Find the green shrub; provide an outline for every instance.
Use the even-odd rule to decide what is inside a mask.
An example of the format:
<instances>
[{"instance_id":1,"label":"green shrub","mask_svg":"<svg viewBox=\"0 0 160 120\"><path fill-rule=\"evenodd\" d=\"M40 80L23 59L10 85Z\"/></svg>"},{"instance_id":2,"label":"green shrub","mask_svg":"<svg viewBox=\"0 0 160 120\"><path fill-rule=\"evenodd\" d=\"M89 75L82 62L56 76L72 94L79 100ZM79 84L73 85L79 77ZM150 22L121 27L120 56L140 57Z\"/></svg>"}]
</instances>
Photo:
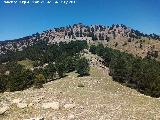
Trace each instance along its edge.
<instances>
[{"instance_id":1,"label":"green shrub","mask_svg":"<svg viewBox=\"0 0 160 120\"><path fill-rule=\"evenodd\" d=\"M78 60L76 67L77 73L80 75L78 76L82 76L89 75L89 69L90 71L89 64L89 63L87 59L86 58L82 58Z\"/></svg>"},{"instance_id":2,"label":"green shrub","mask_svg":"<svg viewBox=\"0 0 160 120\"><path fill-rule=\"evenodd\" d=\"M57 63L56 64L56 69L59 76L59 78L65 77L64 76L64 75L66 68L65 63L61 62Z\"/></svg>"},{"instance_id":3,"label":"green shrub","mask_svg":"<svg viewBox=\"0 0 160 120\"><path fill-rule=\"evenodd\" d=\"M56 76L56 68L55 64L51 63L44 69L43 73L46 79L54 79Z\"/></svg>"},{"instance_id":4,"label":"green shrub","mask_svg":"<svg viewBox=\"0 0 160 120\"><path fill-rule=\"evenodd\" d=\"M33 73L32 72L28 70L23 70L25 71L22 70L21 72L13 75L13 74L9 76L8 82L7 85L7 89L10 91L18 91L23 90L32 86L33 82Z\"/></svg>"},{"instance_id":5,"label":"green shrub","mask_svg":"<svg viewBox=\"0 0 160 120\"><path fill-rule=\"evenodd\" d=\"M4 92L6 90L7 84L7 76L3 75L0 75L0 92Z\"/></svg>"},{"instance_id":6,"label":"green shrub","mask_svg":"<svg viewBox=\"0 0 160 120\"><path fill-rule=\"evenodd\" d=\"M39 74L35 76L34 87L37 88L42 88L44 83L45 83L45 78L43 74Z\"/></svg>"},{"instance_id":7,"label":"green shrub","mask_svg":"<svg viewBox=\"0 0 160 120\"><path fill-rule=\"evenodd\" d=\"M96 46L95 45L91 45L89 50L92 54L96 54Z\"/></svg>"}]
</instances>

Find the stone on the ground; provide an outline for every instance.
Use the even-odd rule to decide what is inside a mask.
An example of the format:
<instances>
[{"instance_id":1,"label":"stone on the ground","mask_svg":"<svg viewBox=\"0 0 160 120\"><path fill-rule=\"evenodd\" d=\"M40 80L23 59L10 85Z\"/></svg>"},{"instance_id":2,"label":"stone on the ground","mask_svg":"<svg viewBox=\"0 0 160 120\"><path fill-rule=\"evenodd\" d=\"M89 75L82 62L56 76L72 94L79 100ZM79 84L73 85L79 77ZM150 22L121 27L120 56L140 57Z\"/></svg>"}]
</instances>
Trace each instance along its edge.
<instances>
[{"instance_id":1,"label":"stone on the ground","mask_svg":"<svg viewBox=\"0 0 160 120\"><path fill-rule=\"evenodd\" d=\"M46 109L50 108L56 110L58 110L60 106L59 103L60 102L51 102L49 103L44 103L42 104L42 108Z\"/></svg>"},{"instance_id":2,"label":"stone on the ground","mask_svg":"<svg viewBox=\"0 0 160 120\"><path fill-rule=\"evenodd\" d=\"M19 103L23 100L19 98L15 99L11 102L14 103Z\"/></svg>"},{"instance_id":3,"label":"stone on the ground","mask_svg":"<svg viewBox=\"0 0 160 120\"><path fill-rule=\"evenodd\" d=\"M68 116L68 120L72 120L76 118L75 117L73 114L69 114Z\"/></svg>"},{"instance_id":4,"label":"stone on the ground","mask_svg":"<svg viewBox=\"0 0 160 120\"><path fill-rule=\"evenodd\" d=\"M66 109L71 109L75 107L75 104L65 104L64 107Z\"/></svg>"},{"instance_id":5,"label":"stone on the ground","mask_svg":"<svg viewBox=\"0 0 160 120\"><path fill-rule=\"evenodd\" d=\"M3 106L5 107L1 107L0 110L0 115L3 115L8 109L9 111L9 107L7 106Z\"/></svg>"},{"instance_id":6,"label":"stone on the ground","mask_svg":"<svg viewBox=\"0 0 160 120\"><path fill-rule=\"evenodd\" d=\"M22 109L27 107L28 105L25 103L17 103L17 107Z\"/></svg>"},{"instance_id":7,"label":"stone on the ground","mask_svg":"<svg viewBox=\"0 0 160 120\"><path fill-rule=\"evenodd\" d=\"M25 120L45 120L44 117L38 117L36 118L24 119Z\"/></svg>"},{"instance_id":8,"label":"stone on the ground","mask_svg":"<svg viewBox=\"0 0 160 120\"><path fill-rule=\"evenodd\" d=\"M31 107L35 105L34 103L30 103L29 102L28 107Z\"/></svg>"}]
</instances>

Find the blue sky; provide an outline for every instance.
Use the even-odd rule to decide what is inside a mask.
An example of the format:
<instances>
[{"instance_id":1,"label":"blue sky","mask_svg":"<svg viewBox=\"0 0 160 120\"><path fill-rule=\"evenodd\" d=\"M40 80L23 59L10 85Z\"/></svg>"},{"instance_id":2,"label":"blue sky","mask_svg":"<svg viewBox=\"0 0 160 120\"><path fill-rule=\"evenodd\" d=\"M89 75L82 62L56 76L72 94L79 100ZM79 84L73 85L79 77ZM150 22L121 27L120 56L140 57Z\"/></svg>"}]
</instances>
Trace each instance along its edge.
<instances>
[{"instance_id":1,"label":"blue sky","mask_svg":"<svg viewBox=\"0 0 160 120\"><path fill-rule=\"evenodd\" d=\"M112 24L124 24L135 29L137 29L145 33L155 33L160 35L160 0L75 0L77 4L68 5L60 4L54 5L56 4L43 4L39 5L31 4L26 5L18 4L4 4L2 0L0 3L0 40L9 40L30 35L34 33L43 31L54 27L65 26L67 25L81 22L88 25L95 24L111 25ZM56 0L49 0L54 1Z\"/></svg>"}]
</instances>

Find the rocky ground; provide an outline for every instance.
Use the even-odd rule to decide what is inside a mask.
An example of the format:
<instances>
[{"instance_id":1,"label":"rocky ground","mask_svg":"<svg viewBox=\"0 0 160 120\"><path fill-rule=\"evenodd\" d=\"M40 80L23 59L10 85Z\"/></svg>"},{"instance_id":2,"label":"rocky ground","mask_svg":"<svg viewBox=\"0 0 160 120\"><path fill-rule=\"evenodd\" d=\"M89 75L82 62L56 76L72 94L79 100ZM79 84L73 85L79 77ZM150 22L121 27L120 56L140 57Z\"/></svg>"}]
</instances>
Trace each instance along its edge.
<instances>
[{"instance_id":1,"label":"rocky ground","mask_svg":"<svg viewBox=\"0 0 160 120\"><path fill-rule=\"evenodd\" d=\"M39 89L35 89L31 88L27 90L15 92L11 93L12 92L6 92L0 95L0 120L160 120L160 99L152 98L141 94L135 90L129 88L119 84L119 83L113 81L111 77L107 74L109 70L100 65L95 67L93 64L90 71L90 76L84 77L77 77L77 73L69 73L67 77L54 81L48 83L44 85L44 88Z\"/></svg>"},{"instance_id":2,"label":"rocky ground","mask_svg":"<svg viewBox=\"0 0 160 120\"><path fill-rule=\"evenodd\" d=\"M20 120L34 118L38 119L43 118L47 120L84 120L82 119L89 120L108 120L106 119L117 120L122 119L126 120L130 119L131 120L149 120L153 119L157 120L160 119L160 100L153 98L145 96L129 88L123 86L113 81L112 81L110 77L103 74L104 71L101 69L97 70L97 68L92 68L91 72L91 76L81 78L75 77L78 75L74 73L69 74L66 78L48 83L44 85L44 88L40 89L34 89L32 88L21 92L7 93L1 94L1 106L8 106L9 108L4 114L0 116L0 119L9 120Z\"/></svg>"}]
</instances>

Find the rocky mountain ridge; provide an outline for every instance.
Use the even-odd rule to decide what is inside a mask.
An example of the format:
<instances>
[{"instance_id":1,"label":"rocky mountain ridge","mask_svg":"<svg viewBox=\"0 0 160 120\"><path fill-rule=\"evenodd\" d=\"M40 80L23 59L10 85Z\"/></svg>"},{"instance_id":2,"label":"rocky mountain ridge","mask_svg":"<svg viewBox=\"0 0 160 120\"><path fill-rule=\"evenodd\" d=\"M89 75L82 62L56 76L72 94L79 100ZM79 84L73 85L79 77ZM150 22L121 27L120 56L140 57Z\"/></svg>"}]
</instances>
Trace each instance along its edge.
<instances>
[{"instance_id":1,"label":"rocky mountain ridge","mask_svg":"<svg viewBox=\"0 0 160 120\"><path fill-rule=\"evenodd\" d=\"M122 24L120 25L115 25L113 24L112 26L94 25L88 26L84 25L81 23L77 24L75 24L72 26L63 27L51 29L43 32L34 34L31 36L27 36L19 39L8 41L4 41L0 42L0 54L4 54L8 51L20 51L29 46L31 46L41 40L46 42L48 43L52 43L65 42L73 40L86 40L90 43L97 40L104 41L104 43L109 42L111 38L112 39L119 39L121 38L128 39L128 41L132 41L135 39L147 38L149 39L160 40L160 36L153 34L150 35L144 34L136 30L134 30Z\"/></svg>"},{"instance_id":2,"label":"rocky mountain ridge","mask_svg":"<svg viewBox=\"0 0 160 120\"><path fill-rule=\"evenodd\" d=\"M160 36L159 36L155 34L149 34L151 35L144 34L137 30L132 29L122 24L120 25L115 25L113 24L112 26L94 25L88 26L81 23L77 24L72 25L74 26L69 26L51 29L43 32L34 34L31 36L27 36L19 39L8 41L4 41L0 42L0 56L9 52L22 51L23 49L38 43L39 42L46 42L46 44L52 44L62 42L66 42L78 40L85 40L90 44L94 44L101 43L109 47L116 49L134 54L143 57L148 56L146 55L154 56L158 57L158 55L160 48Z\"/></svg>"}]
</instances>

